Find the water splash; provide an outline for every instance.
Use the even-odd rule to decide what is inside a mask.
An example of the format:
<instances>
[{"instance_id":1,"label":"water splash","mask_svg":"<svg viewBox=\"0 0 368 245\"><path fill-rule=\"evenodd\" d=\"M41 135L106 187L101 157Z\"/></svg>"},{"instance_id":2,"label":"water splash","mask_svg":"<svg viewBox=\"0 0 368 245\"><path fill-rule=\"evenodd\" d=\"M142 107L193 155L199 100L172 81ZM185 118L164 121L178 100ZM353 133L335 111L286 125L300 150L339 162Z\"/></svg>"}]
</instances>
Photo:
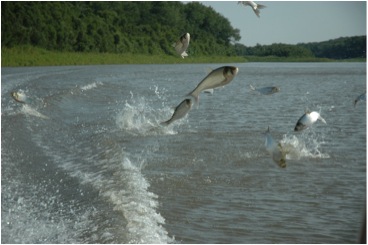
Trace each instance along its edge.
<instances>
[{"instance_id":1,"label":"water splash","mask_svg":"<svg viewBox=\"0 0 368 245\"><path fill-rule=\"evenodd\" d=\"M282 146L284 151L287 153L286 158L289 160L298 160L302 158L327 158L331 157L326 153L321 152L321 146L325 143L322 135L318 135L312 130L308 130L296 136L295 134L287 134L283 135L283 139L280 142Z\"/></svg>"},{"instance_id":2,"label":"water splash","mask_svg":"<svg viewBox=\"0 0 368 245\"><path fill-rule=\"evenodd\" d=\"M37 117L44 119L48 119L50 118L42 114L32 107L30 105L24 104L23 106L22 104L21 112L27 115L29 115Z\"/></svg>"},{"instance_id":3,"label":"water splash","mask_svg":"<svg viewBox=\"0 0 368 245\"><path fill-rule=\"evenodd\" d=\"M81 90L84 91L92 89L97 87L101 85L103 85L103 83L101 82L94 82L89 84L88 84L80 87Z\"/></svg>"},{"instance_id":4,"label":"water splash","mask_svg":"<svg viewBox=\"0 0 368 245\"><path fill-rule=\"evenodd\" d=\"M119 112L116 118L116 123L119 129L123 130L136 135L168 135L177 134L177 131L173 130L175 126L182 125L186 123L188 119L185 118L176 122L173 124L166 127L161 126L160 123L167 120L171 117L173 112L171 107L166 106L165 96L158 91L156 87L155 92L157 98L161 104L160 108L155 108L153 103L142 96L134 96L131 91L131 98L125 102L124 108Z\"/></svg>"}]
</instances>

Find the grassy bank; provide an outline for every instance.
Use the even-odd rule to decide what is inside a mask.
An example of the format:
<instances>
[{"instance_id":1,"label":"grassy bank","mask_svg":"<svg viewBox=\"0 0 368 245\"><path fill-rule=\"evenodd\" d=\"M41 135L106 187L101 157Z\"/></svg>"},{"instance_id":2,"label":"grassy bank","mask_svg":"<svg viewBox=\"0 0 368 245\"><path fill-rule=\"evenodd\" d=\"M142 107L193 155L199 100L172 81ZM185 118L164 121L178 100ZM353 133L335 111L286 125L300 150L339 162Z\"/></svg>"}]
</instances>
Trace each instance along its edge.
<instances>
[{"instance_id":1,"label":"grassy bank","mask_svg":"<svg viewBox=\"0 0 368 245\"><path fill-rule=\"evenodd\" d=\"M321 58L298 58L290 57L286 58L270 56L272 57L258 57L250 56L246 57L210 56L190 56L184 59L180 58L179 56L161 55L126 54L100 53L87 53L65 52L49 51L39 48L28 46L20 46L22 47L6 48L2 48L1 53L1 66L4 67L31 66L50 66L73 65L87 65L110 64L174 64L197 63L232 63L255 62L332 62L337 60ZM340 60L343 61L366 62L366 59L352 59L350 60Z\"/></svg>"},{"instance_id":2,"label":"grassy bank","mask_svg":"<svg viewBox=\"0 0 368 245\"><path fill-rule=\"evenodd\" d=\"M249 63L250 62L366 62L366 58L358 58L346 59L338 60L325 58L307 57L287 57L267 56L263 57L253 56L248 56L246 57Z\"/></svg>"},{"instance_id":3,"label":"grassy bank","mask_svg":"<svg viewBox=\"0 0 368 245\"><path fill-rule=\"evenodd\" d=\"M43 49L26 46L24 47L6 48L2 48L1 57L1 66L4 67L29 66L49 66L72 65L86 65L109 64L170 64L193 63L239 63L248 61L243 57L211 56L206 56L198 57L190 56L184 59L178 56L162 55L127 54L99 53L88 53L66 52L47 51Z\"/></svg>"}]
</instances>

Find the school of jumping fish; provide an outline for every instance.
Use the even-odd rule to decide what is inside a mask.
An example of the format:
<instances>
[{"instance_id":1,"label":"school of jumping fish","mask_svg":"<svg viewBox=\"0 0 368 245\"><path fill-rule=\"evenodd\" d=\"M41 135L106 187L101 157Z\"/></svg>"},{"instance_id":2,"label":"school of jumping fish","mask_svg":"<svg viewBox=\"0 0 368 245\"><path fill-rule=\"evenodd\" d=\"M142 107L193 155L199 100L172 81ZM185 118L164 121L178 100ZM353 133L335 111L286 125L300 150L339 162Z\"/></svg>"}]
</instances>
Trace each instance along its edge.
<instances>
[{"instance_id":1,"label":"school of jumping fish","mask_svg":"<svg viewBox=\"0 0 368 245\"><path fill-rule=\"evenodd\" d=\"M214 89L225 86L231 82L239 72L238 67L232 66L222 66L212 71L198 83L198 85L186 96L194 98L195 102L199 103L199 96L201 92L213 93ZM284 168L286 167L286 158L287 152L283 147L280 141L275 141L270 132L270 126L264 134L265 136L265 146L266 150L270 155L272 159L279 167ZM311 126L318 120L319 120L326 124L326 121L321 116L319 112L308 110L300 117L295 126L294 131L297 132L304 130ZM190 111L194 103L191 98L186 98L175 108L173 114L169 120L160 123L161 126L167 126L177 120L184 118ZM171 46L173 46L177 54L181 56L183 59L188 56L187 50L190 42L190 33L185 33ZM271 95L280 91L280 88L274 86L259 88L249 85L251 90L257 92L261 95ZM239 1L238 4L251 7L255 14L260 18L260 9L267 7L251 1ZM20 90L16 92L11 92L11 97L19 103L27 104L27 97L24 91ZM354 100L354 107L360 101L366 101L366 91Z\"/></svg>"}]
</instances>

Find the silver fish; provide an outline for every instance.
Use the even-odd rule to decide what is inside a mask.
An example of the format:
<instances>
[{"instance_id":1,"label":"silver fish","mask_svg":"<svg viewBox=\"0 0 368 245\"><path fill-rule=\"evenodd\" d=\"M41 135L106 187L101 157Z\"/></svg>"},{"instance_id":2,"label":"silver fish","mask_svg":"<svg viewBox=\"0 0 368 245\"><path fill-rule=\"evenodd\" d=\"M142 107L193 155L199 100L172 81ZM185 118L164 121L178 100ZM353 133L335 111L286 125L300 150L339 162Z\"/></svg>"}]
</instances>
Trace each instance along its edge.
<instances>
[{"instance_id":1,"label":"silver fish","mask_svg":"<svg viewBox=\"0 0 368 245\"><path fill-rule=\"evenodd\" d=\"M360 101L366 101L366 92L362 94L357 97L354 101L354 106L356 106L356 104Z\"/></svg>"},{"instance_id":2,"label":"silver fish","mask_svg":"<svg viewBox=\"0 0 368 245\"><path fill-rule=\"evenodd\" d=\"M174 47L176 52L183 58L189 55L186 52L187 49L189 45L190 39L190 34L188 33L186 33L182 35L177 42L173 44L173 48Z\"/></svg>"},{"instance_id":3,"label":"silver fish","mask_svg":"<svg viewBox=\"0 0 368 245\"><path fill-rule=\"evenodd\" d=\"M276 87L267 87L257 88L257 89L250 84L251 85L249 85L252 91L256 91L261 94L266 95L270 95L276 93L280 91L280 88Z\"/></svg>"},{"instance_id":4,"label":"silver fish","mask_svg":"<svg viewBox=\"0 0 368 245\"><path fill-rule=\"evenodd\" d=\"M264 5L258 4L252 1L238 1L238 4L243 4L245 6L250 6L253 10L255 14L259 17L260 17L260 9L266 8L266 6Z\"/></svg>"},{"instance_id":5,"label":"silver fish","mask_svg":"<svg viewBox=\"0 0 368 245\"><path fill-rule=\"evenodd\" d=\"M171 118L168 120L164 122L161 122L161 125L165 125L166 126L173 122L174 121L183 118L190 110L193 104L191 99L186 99L183 101L176 107L174 112Z\"/></svg>"},{"instance_id":6,"label":"silver fish","mask_svg":"<svg viewBox=\"0 0 368 245\"><path fill-rule=\"evenodd\" d=\"M318 112L314 111L310 112L307 112L298 120L296 125L294 129L294 131L300 131L305 129L315 123L318 119L322 121L323 123L327 124L325 120L325 119L322 118Z\"/></svg>"},{"instance_id":7,"label":"silver fish","mask_svg":"<svg viewBox=\"0 0 368 245\"><path fill-rule=\"evenodd\" d=\"M197 86L193 91L188 94L188 96L193 96L197 102L199 98L199 95L202 91L219 87L226 85L232 81L232 80L237 74L239 70L237 67L231 66L224 66L216 69L210 72Z\"/></svg>"},{"instance_id":8,"label":"silver fish","mask_svg":"<svg viewBox=\"0 0 368 245\"><path fill-rule=\"evenodd\" d=\"M25 102L27 98L27 97L23 91L21 90L17 91L19 92L11 92L11 95L14 100L20 103L25 103Z\"/></svg>"},{"instance_id":9,"label":"silver fish","mask_svg":"<svg viewBox=\"0 0 368 245\"><path fill-rule=\"evenodd\" d=\"M268 126L268 130L265 133L265 146L267 151L268 151L271 156L273 160L279 167L284 168L286 167L286 154L280 142L276 142L271 135L269 127Z\"/></svg>"}]
</instances>

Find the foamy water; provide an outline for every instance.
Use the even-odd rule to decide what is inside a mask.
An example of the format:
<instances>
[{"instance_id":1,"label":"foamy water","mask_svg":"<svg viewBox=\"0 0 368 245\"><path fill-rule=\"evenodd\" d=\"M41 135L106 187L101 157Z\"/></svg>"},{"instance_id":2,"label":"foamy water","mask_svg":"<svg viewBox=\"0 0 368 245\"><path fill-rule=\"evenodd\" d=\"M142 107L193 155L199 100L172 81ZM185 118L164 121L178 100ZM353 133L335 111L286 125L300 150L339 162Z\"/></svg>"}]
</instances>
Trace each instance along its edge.
<instances>
[{"instance_id":1,"label":"foamy water","mask_svg":"<svg viewBox=\"0 0 368 245\"><path fill-rule=\"evenodd\" d=\"M203 71L208 65L168 65L51 67L3 69L2 85L2 243L354 243L358 241L365 206L366 160L366 104L360 102L355 108L353 101L366 87L365 65L360 63L314 64L265 64L233 64L239 67L239 74L229 85L210 94L201 94L199 105L195 105L186 117L165 127L159 124L169 119L174 109L205 75ZM274 164L264 145L264 133L268 126L275 141L280 142L286 152L287 167L283 169ZM306 109L319 111L328 124L318 122L301 132L293 132L295 124ZM280 86L280 92L269 96L255 94L248 90L250 82L257 87ZM14 102L9 92L23 90L30 101L25 104Z\"/></svg>"}]
</instances>

